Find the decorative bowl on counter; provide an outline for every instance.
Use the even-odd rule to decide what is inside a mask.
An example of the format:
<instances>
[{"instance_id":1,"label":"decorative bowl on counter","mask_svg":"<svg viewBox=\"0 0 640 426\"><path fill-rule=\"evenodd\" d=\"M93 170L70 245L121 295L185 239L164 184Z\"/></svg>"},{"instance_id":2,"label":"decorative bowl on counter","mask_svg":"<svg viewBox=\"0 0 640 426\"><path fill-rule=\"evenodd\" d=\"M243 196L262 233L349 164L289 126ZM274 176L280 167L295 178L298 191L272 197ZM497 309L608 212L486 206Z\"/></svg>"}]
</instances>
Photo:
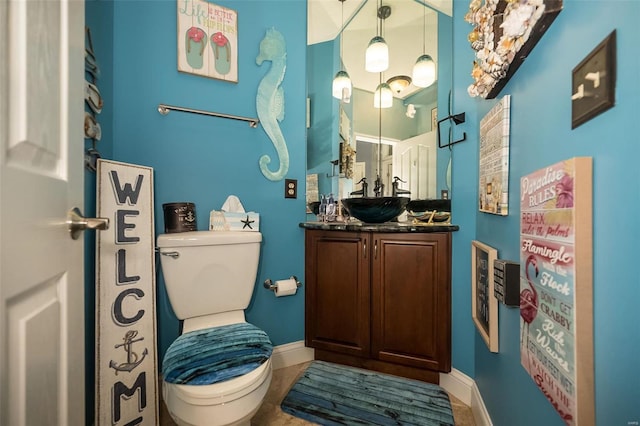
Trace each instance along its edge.
<instances>
[{"instance_id":1,"label":"decorative bowl on counter","mask_svg":"<svg viewBox=\"0 0 640 426\"><path fill-rule=\"evenodd\" d=\"M364 197L362 198L347 198L341 200L342 204L350 216L354 217L359 220L366 223L382 223L390 221L396 218L405 211L406 207L410 200L408 197Z\"/></svg>"},{"instance_id":2,"label":"decorative bowl on counter","mask_svg":"<svg viewBox=\"0 0 640 426\"><path fill-rule=\"evenodd\" d=\"M407 217L415 221L420 222L432 223L436 222L440 223L450 221L451 215L451 199L424 199L422 200L411 200L407 206Z\"/></svg>"}]
</instances>

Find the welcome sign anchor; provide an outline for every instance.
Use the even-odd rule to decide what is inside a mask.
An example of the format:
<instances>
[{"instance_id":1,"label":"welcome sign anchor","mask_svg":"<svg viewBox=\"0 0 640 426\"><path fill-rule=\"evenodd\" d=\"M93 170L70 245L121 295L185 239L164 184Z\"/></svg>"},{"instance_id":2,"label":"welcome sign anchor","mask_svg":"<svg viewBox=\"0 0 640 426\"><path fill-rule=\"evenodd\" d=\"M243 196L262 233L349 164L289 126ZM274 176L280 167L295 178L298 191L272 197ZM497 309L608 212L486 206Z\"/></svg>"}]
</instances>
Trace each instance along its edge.
<instances>
[{"instance_id":1,"label":"welcome sign anchor","mask_svg":"<svg viewBox=\"0 0 640 426\"><path fill-rule=\"evenodd\" d=\"M136 339L135 338L139 332L136 330L130 330L125 333L124 343L115 345L115 349L122 347L127 355L127 361L118 365L114 360L110 360L109 366L115 370L117 375L119 371L125 371L129 372L133 371L136 367L142 363L148 353L148 349L146 347L142 353L142 357L133 351L132 347L133 343L143 341L144 337Z\"/></svg>"}]
</instances>

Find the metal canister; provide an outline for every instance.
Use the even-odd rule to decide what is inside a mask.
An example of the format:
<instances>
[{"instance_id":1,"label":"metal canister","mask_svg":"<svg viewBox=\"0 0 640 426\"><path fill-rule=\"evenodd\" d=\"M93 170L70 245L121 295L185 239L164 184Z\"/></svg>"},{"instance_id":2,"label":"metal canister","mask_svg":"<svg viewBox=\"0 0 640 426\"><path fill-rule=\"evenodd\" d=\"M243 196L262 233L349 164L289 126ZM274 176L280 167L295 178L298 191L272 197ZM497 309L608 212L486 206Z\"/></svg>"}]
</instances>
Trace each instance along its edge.
<instances>
[{"instance_id":1,"label":"metal canister","mask_svg":"<svg viewBox=\"0 0 640 426\"><path fill-rule=\"evenodd\" d=\"M193 231L197 231L196 216L196 208L194 203L188 202L174 202L163 204L165 229L165 233L172 233Z\"/></svg>"}]
</instances>

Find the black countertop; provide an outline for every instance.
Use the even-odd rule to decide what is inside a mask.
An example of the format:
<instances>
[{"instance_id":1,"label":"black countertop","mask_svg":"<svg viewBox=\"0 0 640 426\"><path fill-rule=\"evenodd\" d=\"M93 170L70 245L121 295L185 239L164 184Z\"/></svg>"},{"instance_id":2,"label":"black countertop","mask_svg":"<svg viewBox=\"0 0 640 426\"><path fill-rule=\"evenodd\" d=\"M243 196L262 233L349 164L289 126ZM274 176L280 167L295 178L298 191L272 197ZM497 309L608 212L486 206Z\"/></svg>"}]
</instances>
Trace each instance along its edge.
<instances>
[{"instance_id":1,"label":"black countertop","mask_svg":"<svg viewBox=\"0 0 640 426\"><path fill-rule=\"evenodd\" d=\"M441 224L437 223L433 224L415 224L411 222L389 222L377 224L359 222L358 220L346 223L342 222L304 222L299 224L300 228L315 230L341 231L360 232L374 232L397 233L422 233L445 232L453 232L459 230L459 226L450 224Z\"/></svg>"}]
</instances>

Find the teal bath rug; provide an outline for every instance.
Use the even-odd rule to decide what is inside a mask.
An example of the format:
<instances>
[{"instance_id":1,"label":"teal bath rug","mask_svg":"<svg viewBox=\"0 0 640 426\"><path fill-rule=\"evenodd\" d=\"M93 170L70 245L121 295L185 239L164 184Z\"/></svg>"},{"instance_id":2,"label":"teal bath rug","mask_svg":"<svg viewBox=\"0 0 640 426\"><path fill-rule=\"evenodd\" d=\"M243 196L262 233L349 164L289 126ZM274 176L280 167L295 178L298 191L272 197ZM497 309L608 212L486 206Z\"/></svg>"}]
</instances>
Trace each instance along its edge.
<instances>
[{"instance_id":1,"label":"teal bath rug","mask_svg":"<svg viewBox=\"0 0 640 426\"><path fill-rule=\"evenodd\" d=\"M320 361L313 361L288 393L281 405L283 411L297 417L323 425L413 425L428 426L455 425L448 393L438 385Z\"/></svg>"}]
</instances>

